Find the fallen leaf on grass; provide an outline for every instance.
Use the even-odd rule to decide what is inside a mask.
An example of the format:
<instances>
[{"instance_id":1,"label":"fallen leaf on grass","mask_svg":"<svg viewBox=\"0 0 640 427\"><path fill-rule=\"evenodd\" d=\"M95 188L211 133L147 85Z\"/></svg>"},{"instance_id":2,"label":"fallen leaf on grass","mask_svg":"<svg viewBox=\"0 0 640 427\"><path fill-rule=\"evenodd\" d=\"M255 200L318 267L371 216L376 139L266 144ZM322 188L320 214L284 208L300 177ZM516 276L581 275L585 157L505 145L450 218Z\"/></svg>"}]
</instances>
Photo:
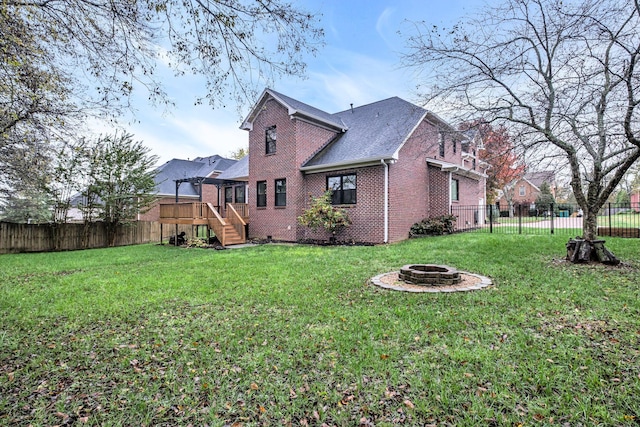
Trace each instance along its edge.
<instances>
[{"instance_id":1,"label":"fallen leaf on grass","mask_svg":"<svg viewBox=\"0 0 640 427\"><path fill-rule=\"evenodd\" d=\"M409 400L407 399L403 402L405 406L411 409L414 409L415 407L415 405Z\"/></svg>"},{"instance_id":2,"label":"fallen leaf on grass","mask_svg":"<svg viewBox=\"0 0 640 427\"><path fill-rule=\"evenodd\" d=\"M250 389L253 390L258 390L259 388L259 386L254 382L253 381L250 385Z\"/></svg>"},{"instance_id":3,"label":"fallen leaf on grass","mask_svg":"<svg viewBox=\"0 0 640 427\"><path fill-rule=\"evenodd\" d=\"M381 354L380 357L380 359L385 360L389 358L389 355L385 354Z\"/></svg>"}]
</instances>

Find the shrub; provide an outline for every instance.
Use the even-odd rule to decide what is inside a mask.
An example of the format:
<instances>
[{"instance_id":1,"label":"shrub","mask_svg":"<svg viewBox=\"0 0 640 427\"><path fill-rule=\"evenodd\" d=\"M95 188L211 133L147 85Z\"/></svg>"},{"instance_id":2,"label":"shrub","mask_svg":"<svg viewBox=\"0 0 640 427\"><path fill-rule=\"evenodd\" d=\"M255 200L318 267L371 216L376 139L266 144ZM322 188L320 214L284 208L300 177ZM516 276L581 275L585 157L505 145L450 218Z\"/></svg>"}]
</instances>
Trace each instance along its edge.
<instances>
[{"instance_id":1,"label":"shrub","mask_svg":"<svg viewBox=\"0 0 640 427\"><path fill-rule=\"evenodd\" d=\"M315 230L322 227L334 236L337 232L350 225L351 222L345 210L334 207L331 203L331 196L332 192L330 190L325 192L322 196L315 198L311 197L311 206L298 218L298 222L303 225Z\"/></svg>"},{"instance_id":2,"label":"shrub","mask_svg":"<svg viewBox=\"0 0 640 427\"><path fill-rule=\"evenodd\" d=\"M412 226L410 230L410 236L412 237L426 235L441 235L447 233L453 233L455 227L456 217L452 215L444 215L436 217L426 218Z\"/></svg>"}]
</instances>

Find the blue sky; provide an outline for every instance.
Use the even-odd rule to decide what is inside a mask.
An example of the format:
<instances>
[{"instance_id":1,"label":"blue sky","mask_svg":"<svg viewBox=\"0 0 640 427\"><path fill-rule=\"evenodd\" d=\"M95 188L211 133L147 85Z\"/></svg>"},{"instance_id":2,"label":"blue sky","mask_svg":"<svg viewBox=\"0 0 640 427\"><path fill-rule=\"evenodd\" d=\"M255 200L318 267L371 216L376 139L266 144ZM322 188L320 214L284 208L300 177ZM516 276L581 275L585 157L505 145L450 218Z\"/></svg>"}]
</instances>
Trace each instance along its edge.
<instances>
[{"instance_id":1,"label":"blue sky","mask_svg":"<svg viewBox=\"0 0 640 427\"><path fill-rule=\"evenodd\" d=\"M479 0L304 0L293 2L308 10L322 14L321 25L325 32L325 45L316 57L308 57L307 79L282 79L273 84L273 89L331 113L347 109L351 103L358 106L393 96L398 96L410 101L416 101L414 89L416 82L409 71L399 67L399 54L404 48L404 40L396 33L410 25L405 21L424 21L437 25L451 25L483 3ZM129 117L122 121L125 128L160 158L159 164L174 158L184 159L216 154L227 156L231 151L247 145L248 133L239 129L242 119L249 111L251 105L240 106L242 113L238 114L237 106L233 104L215 110L207 104L194 106L195 97L204 95L204 81L196 77L173 78L167 70L165 88L177 106L168 110L148 105L145 93L138 93L134 101L137 112L133 120Z\"/></svg>"}]
</instances>

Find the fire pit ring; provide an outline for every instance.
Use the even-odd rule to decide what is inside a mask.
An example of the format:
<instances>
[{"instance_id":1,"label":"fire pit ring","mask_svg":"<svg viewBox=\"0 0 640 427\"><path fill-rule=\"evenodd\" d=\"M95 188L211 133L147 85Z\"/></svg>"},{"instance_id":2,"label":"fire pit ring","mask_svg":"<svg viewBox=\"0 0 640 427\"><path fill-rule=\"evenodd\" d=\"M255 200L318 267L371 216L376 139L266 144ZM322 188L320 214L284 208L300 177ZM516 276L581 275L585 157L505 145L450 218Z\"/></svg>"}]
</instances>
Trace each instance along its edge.
<instances>
[{"instance_id":1,"label":"fire pit ring","mask_svg":"<svg viewBox=\"0 0 640 427\"><path fill-rule=\"evenodd\" d=\"M424 264L410 264L402 267L399 273L399 279L407 283L423 286L449 286L458 284L462 281L462 277L459 271L452 267L444 265Z\"/></svg>"}]
</instances>

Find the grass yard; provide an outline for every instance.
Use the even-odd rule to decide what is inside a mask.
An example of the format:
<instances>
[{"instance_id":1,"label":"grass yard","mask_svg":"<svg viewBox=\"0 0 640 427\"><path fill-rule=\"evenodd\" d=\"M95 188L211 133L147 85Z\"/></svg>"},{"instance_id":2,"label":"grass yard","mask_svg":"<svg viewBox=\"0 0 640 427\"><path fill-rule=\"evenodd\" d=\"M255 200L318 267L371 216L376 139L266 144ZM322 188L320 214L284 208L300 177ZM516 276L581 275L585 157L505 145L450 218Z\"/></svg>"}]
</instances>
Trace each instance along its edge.
<instances>
[{"instance_id":1,"label":"grass yard","mask_svg":"<svg viewBox=\"0 0 640 427\"><path fill-rule=\"evenodd\" d=\"M612 227L634 228L640 228L640 214L636 213L620 213L609 216L598 216L598 222L599 226L608 227L610 222Z\"/></svg>"},{"instance_id":2,"label":"grass yard","mask_svg":"<svg viewBox=\"0 0 640 427\"><path fill-rule=\"evenodd\" d=\"M0 255L0 425L49 426L208 425L213 426L306 425L368 426L402 425L637 425L640 417L640 240L608 238L607 247L628 264L622 267L574 266L561 262L567 237L470 234L412 240L394 245L370 247L324 247L276 245L221 251L149 245L62 253ZM496 286L482 291L446 294L414 294L394 292L367 285L368 278L412 262L443 263L491 277Z\"/></svg>"}]
</instances>

